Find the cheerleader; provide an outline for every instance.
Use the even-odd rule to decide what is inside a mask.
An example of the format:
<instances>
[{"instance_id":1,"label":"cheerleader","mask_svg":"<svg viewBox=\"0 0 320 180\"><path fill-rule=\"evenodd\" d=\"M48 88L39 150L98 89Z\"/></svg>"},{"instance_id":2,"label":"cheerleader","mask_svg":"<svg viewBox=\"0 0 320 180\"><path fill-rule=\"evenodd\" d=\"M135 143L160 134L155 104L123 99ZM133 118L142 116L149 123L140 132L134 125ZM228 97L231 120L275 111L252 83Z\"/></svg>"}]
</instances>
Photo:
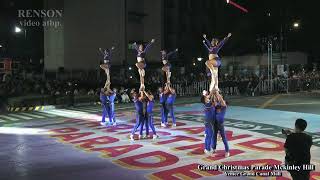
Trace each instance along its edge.
<instances>
[{"instance_id":1,"label":"cheerleader","mask_svg":"<svg viewBox=\"0 0 320 180\"><path fill-rule=\"evenodd\" d=\"M166 126L167 118L166 120L167 109L165 104L167 99L167 91L163 91L165 90L161 87L158 89L159 93L159 99L160 107L161 123L161 127L166 127Z\"/></svg>"},{"instance_id":2,"label":"cheerleader","mask_svg":"<svg viewBox=\"0 0 320 180\"><path fill-rule=\"evenodd\" d=\"M141 43L138 47L137 43L134 43L133 45L137 52L137 63L135 64L138 69L139 74L140 78L140 89L144 88L145 87L144 82L145 71L144 68L146 67L145 56L145 55L150 48L151 46L155 41L153 38L150 43L145 46L145 48Z\"/></svg>"},{"instance_id":3,"label":"cheerleader","mask_svg":"<svg viewBox=\"0 0 320 180\"><path fill-rule=\"evenodd\" d=\"M108 116L109 120L110 123L112 120L111 109L110 102L108 96L111 95L111 92L108 92L110 91L103 88L101 88L100 93L100 99L102 107L102 116L101 125L106 126L107 126L107 124L105 120L106 116Z\"/></svg>"},{"instance_id":4,"label":"cheerleader","mask_svg":"<svg viewBox=\"0 0 320 180\"><path fill-rule=\"evenodd\" d=\"M164 50L160 51L161 53L161 59L163 64L162 71L164 71L166 76L166 81L167 79L166 83L170 83L171 71L170 72L171 66L171 64L169 62L169 57L178 52L178 49L175 49L175 50L168 53Z\"/></svg>"},{"instance_id":5,"label":"cheerleader","mask_svg":"<svg viewBox=\"0 0 320 180\"><path fill-rule=\"evenodd\" d=\"M216 150L217 140L217 136L218 132L219 132L225 147L225 157L230 157L229 148L227 137L225 132L224 123L225 114L227 109L227 105L223 98L220 94L216 94L215 97L216 97L215 110L214 117L215 115L214 130L212 144L212 151L215 152Z\"/></svg>"},{"instance_id":6,"label":"cheerleader","mask_svg":"<svg viewBox=\"0 0 320 180\"><path fill-rule=\"evenodd\" d=\"M143 110L144 98L144 94L141 90L139 93L139 94L133 89L130 94L133 99L134 105L135 103L136 113L136 123L131 133L130 138L133 142L134 138L134 135L137 130L139 127L140 125L140 130L139 139L141 139L143 132L143 126L145 119L144 113Z\"/></svg>"},{"instance_id":7,"label":"cheerleader","mask_svg":"<svg viewBox=\"0 0 320 180\"><path fill-rule=\"evenodd\" d=\"M210 88L209 90L211 94L214 91L212 90L219 91L218 84L218 69L221 65L221 60L218 54L220 50L226 41L230 38L232 34L230 32L227 37L226 37L221 41L219 43L218 39L214 38L213 38L211 42L207 39L205 33L203 36L204 38L203 43L207 49L209 53L209 59L208 59L205 64L209 68L211 75L211 79Z\"/></svg>"},{"instance_id":8,"label":"cheerleader","mask_svg":"<svg viewBox=\"0 0 320 180\"><path fill-rule=\"evenodd\" d=\"M167 119L168 121L168 115L169 113L172 119L172 126L175 127L176 127L176 120L174 114L174 103L176 99L176 93L175 89L170 87L169 84L166 84L165 91L168 91L169 92L166 100L166 108L167 110L165 114L166 125L168 124Z\"/></svg>"},{"instance_id":9,"label":"cheerleader","mask_svg":"<svg viewBox=\"0 0 320 180\"><path fill-rule=\"evenodd\" d=\"M110 113L112 118L110 120L110 124L112 125L116 125L117 123L116 124L115 111L115 106L114 102L117 94L117 89L114 88L112 92L111 90L109 95L108 96L108 97L110 104L110 111L111 111Z\"/></svg>"},{"instance_id":10,"label":"cheerleader","mask_svg":"<svg viewBox=\"0 0 320 180\"><path fill-rule=\"evenodd\" d=\"M214 107L212 103L210 95L208 92L209 91L204 90L201 98L201 102L203 103L204 108L205 122L204 120L205 128L205 146L204 153L208 155L210 155L214 152L213 151L211 148L213 143L214 131L214 127L215 115Z\"/></svg>"},{"instance_id":11,"label":"cheerleader","mask_svg":"<svg viewBox=\"0 0 320 180\"><path fill-rule=\"evenodd\" d=\"M152 91L145 92L144 90L145 95L147 98L147 125L145 126L149 126L153 132L153 139L157 139L158 137L158 135L156 133L155 126L154 128L153 115L154 99L154 97L151 92ZM147 136L149 135L149 131L148 130L150 129L146 128L147 132Z\"/></svg>"},{"instance_id":12,"label":"cheerleader","mask_svg":"<svg viewBox=\"0 0 320 180\"><path fill-rule=\"evenodd\" d=\"M104 64L102 64L101 63L100 68L104 70L107 76L107 78L104 88L106 89L110 89L111 82L110 81L110 70L109 70L111 66L110 59L111 61L111 54L114 49L114 47L111 47L111 49L105 49L99 48L99 50L101 54L102 55L104 60L103 59Z\"/></svg>"}]
</instances>

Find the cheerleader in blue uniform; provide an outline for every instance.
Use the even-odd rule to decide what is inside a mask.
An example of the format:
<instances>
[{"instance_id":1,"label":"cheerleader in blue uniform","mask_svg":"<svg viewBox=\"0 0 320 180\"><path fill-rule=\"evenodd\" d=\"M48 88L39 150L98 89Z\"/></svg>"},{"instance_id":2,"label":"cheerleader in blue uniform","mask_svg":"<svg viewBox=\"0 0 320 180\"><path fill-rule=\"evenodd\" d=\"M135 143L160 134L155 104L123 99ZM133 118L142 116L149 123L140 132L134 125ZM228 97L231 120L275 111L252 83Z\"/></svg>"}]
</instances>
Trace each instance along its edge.
<instances>
[{"instance_id":1,"label":"cheerleader in blue uniform","mask_svg":"<svg viewBox=\"0 0 320 180\"><path fill-rule=\"evenodd\" d=\"M215 112L214 117L215 115L214 131L213 135L212 146L213 152L215 152L217 143L217 136L218 132L219 132L225 147L225 157L229 157L230 155L229 151L229 147L226 134L225 132L224 123L225 114L227 109L227 105L223 98L220 94L216 94L215 97L216 97L215 106Z\"/></svg>"},{"instance_id":2,"label":"cheerleader in blue uniform","mask_svg":"<svg viewBox=\"0 0 320 180\"><path fill-rule=\"evenodd\" d=\"M116 89L114 88L112 92L111 90L112 94L111 92L110 95L108 97L110 104L110 113L112 118L110 120L110 124L112 125L116 125L115 112L115 106L114 102L116 97Z\"/></svg>"},{"instance_id":3,"label":"cheerleader in blue uniform","mask_svg":"<svg viewBox=\"0 0 320 180\"><path fill-rule=\"evenodd\" d=\"M137 52L137 63L135 64L138 69L138 70L140 77L140 89L144 88L145 87L144 82L145 72L144 68L146 67L145 56L147 52L150 48L151 46L155 41L153 38L150 43L146 45L145 49L144 47L141 43L139 46L135 43L133 45L135 49Z\"/></svg>"},{"instance_id":4,"label":"cheerleader in blue uniform","mask_svg":"<svg viewBox=\"0 0 320 180\"><path fill-rule=\"evenodd\" d=\"M110 122L112 118L111 113L111 109L110 102L108 98L108 97L111 93L107 90L103 88L101 88L100 95L100 99L102 107L102 116L101 125L105 126L108 124L105 121L106 116L110 117L109 118L109 120Z\"/></svg>"},{"instance_id":5,"label":"cheerleader in blue uniform","mask_svg":"<svg viewBox=\"0 0 320 180\"><path fill-rule=\"evenodd\" d=\"M233 34L229 33L227 37L226 37L221 41L219 43L218 39L214 38L213 38L211 42L207 39L205 33L203 36L204 38L203 43L207 49L209 54L209 58L205 63L209 70L210 70L211 78L210 88L209 89L210 93L212 93L214 91L219 91L218 84L218 69L221 65L221 59L218 54L220 50L225 43L231 36Z\"/></svg>"},{"instance_id":6,"label":"cheerleader in blue uniform","mask_svg":"<svg viewBox=\"0 0 320 180\"><path fill-rule=\"evenodd\" d=\"M147 99L147 109L146 113L147 112L146 116L147 121L146 125L147 135L148 137L149 133L147 126L149 126L153 132L153 139L157 139L158 137L158 135L156 133L155 126L154 128L153 113L154 101L154 97L151 92L152 91L147 91L149 92L144 92L147 98L146 101Z\"/></svg>"},{"instance_id":7,"label":"cheerleader in blue uniform","mask_svg":"<svg viewBox=\"0 0 320 180\"><path fill-rule=\"evenodd\" d=\"M167 91L163 91L165 90L161 87L158 89L159 93L160 108L161 122L161 127L166 127L167 117L166 115L168 110L167 111L166 105L167 95Z\"/></svg>"},{"instance_id":8,"label":"cheerleader in blue uniform","mask_svg":"<svg viewBox=\"0 0 320 180\"><path fill-rule=\"evenodd\" d=\"M214 124L215 118L214 120L215 114L214 116L215 111L214 110L214 106L211 100L211 98L209 92L204 90L201 98L201 102L203 103L205 118L204 125L205 123L205 146L204 153L208 155L210 155L214 152L213 151L211 148L211 147L213 143L214 128Z\"/></svg>"},{"instance_id":9,"label":"cheerleader in blue uniform","mask_svg":"<svg viewBox=\"0 0 320 180\"><path fill-rule=\"evenodd\" d=\"M166 50L162 50L161 53L161 58L163 65L162 69L165 73L166 77L166 83L170 83L171 71L170 72L171 66L171 64L169 62L169 58L173 55L178 52L178 49L175 49L175 50L168 53L167 54Z\"/></svg>"},{"instance_id":10,"label":"cheerleader in blue uniform","mask_svg":"<svg viewBox=\"0 0 320 180\"><path fill-rule=\"evenodd\" d=\"M133 129L132 130L130 137L131 140L134 140L134 135L137 130L139 127L140 125L140 130L139 139L141 139L143 132L143 126L145 119L144 113L143 110L144 98L144 94L141 90L139 93L139 94L133 89L130 94L133 99L134 105L135 103L136 115L136 123Z\"/></svg>"},{"instance_id":11,"label":"cheerleader in blue uniform","mask_svg":"<svg viewBox=\"0 0 320 180\"><path fill-rule=\"evenodd\" d=\"M166 106L167 112L165 114L166 125L168 124L167 119L168 121L168 115L169 113L172 119L172 126L175 127L176 127L176 120L174 114L174 103L176 99L176 93L174 88L171 88L169 84L167 84L165 88L166 89L164 90L169 92L166 100Z\"/></svg>"},{"instance_id":12,"label":"cheerleader in blue uniform","mask_svg":"<svg viewBox=\"0 0 320 180\"><path fill-rule=\"evenodd\" d=\"M102 55L104 60L103 59L104 64L102 64L101 63L100 68L104 70L107 76L107 78L104 88L106 89L110 89L111 82L110 81L110 72L111 62L110 64L111 58L111 54L114 49L114 47L109 48L111 49L105 49L99 48L99 50L101 54Z\"/></svg>"}]
</instances>

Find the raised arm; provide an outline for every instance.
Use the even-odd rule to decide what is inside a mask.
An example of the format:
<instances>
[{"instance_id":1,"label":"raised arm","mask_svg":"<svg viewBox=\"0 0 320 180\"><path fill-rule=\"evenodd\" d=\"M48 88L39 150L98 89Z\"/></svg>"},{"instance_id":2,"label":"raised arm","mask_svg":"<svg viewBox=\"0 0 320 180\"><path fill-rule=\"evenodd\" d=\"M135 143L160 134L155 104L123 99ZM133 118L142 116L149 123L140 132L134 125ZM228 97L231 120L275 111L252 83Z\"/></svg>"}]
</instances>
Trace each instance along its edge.
<instances>
[{"instance_id":1,"label":"raised arm","mask_svg":"<svg viewBox=\"0 0 320 180\"><path fill-rule=\"evenodd\" d=\"M144 93L149 100L151 101L155 98L154 97L152 94L148 94L145 90Z\"/></svg>"},{"instance_id":2,"label":"raised arm","mask_svg":"<svg viewBox=\"0 0 320 180\"><path fill-rule=\"evenodd\" d=\"M222 96L223 95L221 95L217 93L216 95L218 99L218 100L221 104L221 106L226 107L227 106L225 101Z\"/></svg>"},{"instance_id":3,"label":"raised arm","mask_svg":"<svg viewBox=\"0 0 320 180\"><path fill-rule=\"evenodd\" d=\"M168 85L166 85L164 89L163 95L164 94L168 94L170 91Z\"/></svg>"},{"instance_id":4,"label":"raised arm","mask_svg":"<svg viewBox=\"0 0 320 180\"><path fill-rule=\"evenodd\" d=\"M203 40L203 43L209 52L210 48L206 43L205 40Z\"/></svg>"},{"instance_id":5,"label":"raised arm","mask_svg":"<svg viewBox=\"0 0 320 180\"><path fill-rule=\"evenodd\" d=\"M109 52L110 56L113 51L114 51L115 47L113 45L109 50Z\"/></svg>"},{"instance_id":6,"label":"raised arm","mask_svg":"<svg viewBox=\"0 0 320 180\"><path fill-rule=\"evenodd\" d=\"M176 94L175 89L169 86L170 87L168 87L171 94Z\"/></svg>"},{"instance_id":7,"label":"raised arm","mask_svg":"<svg viewBox=\"0 0 320 180\"><path fill-rule=\"evenodd\" d=\"M172 55L178 52L178 49L175 49L175 50L168 53L167 54L168 59L171 55Z\"/></svg>"},{"instance_id":8,"label":"raised arm","mask_svg":"<svg viewBox=\"0 0 320 180\"><path fill-rule=\"evenodd\" d=\"M207 47L211 47L211 45L210 41L206 38L206 34L203 34L204 42L205 44L206 42Z\"/></svg>"},{"instance_id":9,"label":"raised arm","mask_svg":"<svg viewBox=\"0 0 320 180\"><path fill-rule=\"evenodd\" d=\"M138 47L136 42L135 41L132 45L137 52L138 52Z\"/></svg>"},{"instance_id":10,"label":"raised arm","mask_svg":"<svg viewBox=\"0 0 320 180\"><path fill-rule=\"evenodd\" d=\"M105 55L103 49L101 48L99 48L99 52L104 56Z\"/></svg>"},{"instance_id":11,"label":"raised arm","mask_svg":"<svg viewBox=\"0 0 320 180\"><path fill-rule=\"evenodd\" d=\"M218 43L218 49L220 50L225 43L231 36L233 34L229 33L223 40Z\"/></svg>"},{"instance_id":12,"label":"raised arm","mask_svg":"<svg viewBox=\"0 0 320 180\"><path fill-rule=\"evenodd\" d=\"M156 40L152 39L150 43L148 43L146 47L144 49L144 53L145 53L149 50L151 46L154 42Z\"/></svg>"},{"instance_id":13,"label":"raised arm","mask_svg":"<svg viewBox=\"0 0 320 180\"><path fill-rule=\"evenodd\" d=\"M140 102L141 101L144 99L144 92L142 91L138 92L140 93L140 97L138 98Z\"/></svg>"}]
</instances>

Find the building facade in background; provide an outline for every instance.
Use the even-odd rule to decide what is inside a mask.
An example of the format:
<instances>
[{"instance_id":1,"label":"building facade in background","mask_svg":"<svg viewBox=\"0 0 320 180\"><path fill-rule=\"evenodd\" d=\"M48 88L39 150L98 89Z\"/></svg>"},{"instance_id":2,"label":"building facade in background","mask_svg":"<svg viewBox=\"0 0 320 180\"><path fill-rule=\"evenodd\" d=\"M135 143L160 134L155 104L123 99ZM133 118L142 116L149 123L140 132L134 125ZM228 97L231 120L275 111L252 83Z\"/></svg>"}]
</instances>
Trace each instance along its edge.
<instances>
[{"instance_id":1,"label":"building facade in background","mask_svg":"<svg viewBox=\"0 0 320 180\"><path fill-rule=\"evenodd\" d=\"M44 30L44 44L45 48L44 59L46 70L55 70L62 68L69 70L83 69L86 70L98 69L102 58L99 53L98 48L110 48L115 45L115 50L112 56L112 65L134 64L136 61L134 50L129 47L132 42L146 43L153 38L156 39L156 42L150 51L147 57L148 61L157 61L159 57L159 53L163 42L163 27L162 23L163 11L163 0L156 1L140 0L111 0L105 1L101 0L89 1L81 1L71 0L65 1L61 0L55 1L49 0L45 0L45 8L50 9L63 9L63 18L58 20L62 22L63 26L57 28L53 27L46 27Z\"/></svg>"}]
</instances>

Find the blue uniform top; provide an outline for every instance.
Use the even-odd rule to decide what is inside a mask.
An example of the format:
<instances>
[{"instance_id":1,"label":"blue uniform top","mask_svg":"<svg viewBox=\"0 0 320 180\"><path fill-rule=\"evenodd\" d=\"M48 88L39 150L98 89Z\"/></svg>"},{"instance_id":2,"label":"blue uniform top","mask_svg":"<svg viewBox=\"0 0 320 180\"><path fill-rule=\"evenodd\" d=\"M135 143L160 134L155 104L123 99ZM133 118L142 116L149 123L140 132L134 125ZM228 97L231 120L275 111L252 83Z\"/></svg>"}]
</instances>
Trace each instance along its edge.
<instances>
[{"instance_id":1,"label":"blue uniform top","mask_svg":"<svg viewBox=\"0 0 320 180\"><path fill-rule=\"evenodd\" d=\"M173 103L174 103L176 98L176 94L169 94L167 98L166 103L169 105L173 105Z\"/></svg>"},{"instance_id":2,"label":"blue uniform top","mask_svg":"<svg viewBox=\"0 0 320 180\"><path fill-rule=\"evenodd\" d=\"M228 37L225 38L221 41L219 42L217 46L212 46L210 42L206 39L205 38L205 42L203 42L209 53L210 54L218 54L220 50L224 44L228 39Z\"/></svg>"},{"instance_id":3,"label":"blue uniform top","mask_svg":"<svg viewBox=\"0 0 320 180\"><path fill-rule=\"evenodd\" d=\"M148 101L147 106L147 112L148 114L152 114L153 113L154 101L153 99L152 101Z\"/></svg>"},{"instance_id":4,"label":"blue uniform top","mask_svg":"<svg viewBox=\"0 0 320 180\"><path fill-rule=\"evenodd\" d=\"M108 97L111 104L114 104L114 101L116 97L116 93L114 93L108 96Z\"/></svg>"},{"instance_id":5,"label":"blue uniform top","mask_svg":"<svg viewBox=\"0 0 320 180\"><path fill-rule=\"evenodd\" d=\"M136 111L138 114L142 115L143 113L143 102L136 98L134 98L133 101L135 105Z\"/></svg>"},{"instance_id":6,"label":"blue uniform top","mask_svg":"<svg viewBox=\"0 0 320 180\"><path fill-rule=\"evenodd\" d=\"M206 103L203 105L205 114L208 115L215 112L215 107L211 104L213 103L209 102L207 103Z\"/></svg>"},{"instance_id":7,"label":"blue uniform top","mask_svg":"<svg viewBox=\"0 0 320 180\"><path fill-rule=\"evenodd\" d=\"M224 119L227 107L221 107L221 108L220 112L215 111L217 112L215 112L216 114L216 119L219 123L223 123L224 121Z\"/></svg>"},{"instance_id":8,"label":"blue uniform top","mask_svg":"<svg viewBox=\"0 0 320 180\"><path fill-rule=\"evenodd\" d=\"M108 101L108 100L107 96L103 93L101 91L100 96L100 100L103 105L106 105Z\"/></svg>"},{"instance_id":9,"label":"blue uniform top","mask_svg":"<svg viewBox=\"0 0 320 180\"><path fill-rule=\"evenodd\" d=\"M99 50L103 56L104 60L110 61L111 57L111 49L100 50L99 48Z\"/></svg>"},{"instance_id":10,"label":"blue uniform top","mask_svg":"<svg viewBox=\"0 0 320 180\"><path fill-rule=\"evenodd\" d=\"M166 95L163 93L159 94L160 101L159 99L160 103L161 104L162 104L166 103L167 99L167 95Z\"/></svg>"},{"instance_id":11,"label":"blue uniform top","mask_svg":"<svg viewBox=\"0 0 320 180\"><path fill-rule=\"evenodd\" d=\"M140 51L137 45L135 44L134 43L134 47L137 52L137 57L145 58L145 55L150 48L152 44L153 43L148 43L144 49L143 51Z\"/></svg>"},{"instance_id":12,"label":"blue uniform top","mask_svg":"<svg viewBox=\"0 0 320 180\"><path fill-rule=\"evenodd\" d=\"M206 111L210 111L214 109L215 109L211 102L207 102L209 103L205 103L204 106L204 110Z\"/></svg>"}]
</instances>

